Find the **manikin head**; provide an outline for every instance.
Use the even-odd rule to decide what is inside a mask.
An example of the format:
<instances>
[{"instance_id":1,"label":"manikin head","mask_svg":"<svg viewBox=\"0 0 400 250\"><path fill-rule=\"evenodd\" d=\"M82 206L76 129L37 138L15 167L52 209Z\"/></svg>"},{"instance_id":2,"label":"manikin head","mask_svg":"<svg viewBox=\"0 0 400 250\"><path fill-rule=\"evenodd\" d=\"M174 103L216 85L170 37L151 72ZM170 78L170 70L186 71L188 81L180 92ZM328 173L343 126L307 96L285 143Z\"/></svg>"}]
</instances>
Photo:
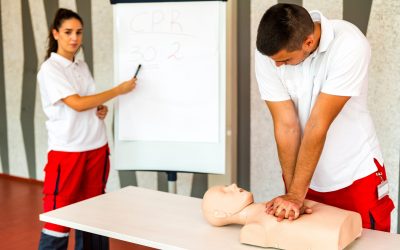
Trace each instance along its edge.
<instances>
[{"instance_id":1,"label":"manikin head","mask_svg":"<svg viewBox=\"0 0 400 250\"><path fill-rule=\"evenodd\" d=\"M306 59L313 51L317 47L319 40L319 33L314 33L314 23L307 10L300 6L292 4L276 4L267 10L261 20L258 29L256 44L258 51L274 60L276 65L276 66L287 65L295 65L300 63Z\"/></svg>"},{"instance_id":2,"label":"manikin head","mask_svg":"<svg viewBox=\"0 0 400 250\"><path fill-rule=\"evenodd\" d=\"M203 198L202 206L203 214L207 221L211 224L215 226L220 226L234 223L238 223L237 217L240 211L241 211L246 207L254 202L253 195L249 192L240 188L236 184L232 184L228 186L215 186L210 188L205 194Z\"/></svg>"}]
</instances>

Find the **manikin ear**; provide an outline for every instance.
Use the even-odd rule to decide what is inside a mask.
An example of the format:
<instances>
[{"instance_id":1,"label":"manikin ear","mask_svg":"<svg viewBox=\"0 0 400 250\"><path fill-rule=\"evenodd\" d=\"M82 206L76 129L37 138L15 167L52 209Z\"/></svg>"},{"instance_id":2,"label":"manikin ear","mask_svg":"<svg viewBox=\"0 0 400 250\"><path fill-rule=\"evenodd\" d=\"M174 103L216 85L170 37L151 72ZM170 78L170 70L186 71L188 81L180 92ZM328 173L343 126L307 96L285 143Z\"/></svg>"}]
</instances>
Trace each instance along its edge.
<instances>
[{"instance_id":1,"label":"manikin ear","mask_svg":"<svg viewBox=\"0 0 400 250\"><path fill-rule=\"evenodd\" d=\"M58 40L59 34L59 33L56 29L52 29L52 34L55 40Z\"/></svg>"}]
</instances>

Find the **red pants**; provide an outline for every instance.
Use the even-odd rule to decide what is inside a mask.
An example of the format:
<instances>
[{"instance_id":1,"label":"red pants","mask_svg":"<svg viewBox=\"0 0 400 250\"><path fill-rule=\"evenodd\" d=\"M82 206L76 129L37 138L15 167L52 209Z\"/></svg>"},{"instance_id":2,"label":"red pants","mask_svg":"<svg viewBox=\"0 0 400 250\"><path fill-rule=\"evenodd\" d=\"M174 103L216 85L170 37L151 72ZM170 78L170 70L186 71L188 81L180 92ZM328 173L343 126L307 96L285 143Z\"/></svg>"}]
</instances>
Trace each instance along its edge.
<instances>
[{"instance_id":1,"label":"red pants","mask_svg":"<svg viewBox=\"0 0 400 250\"><path fill-rule=\"evenodd\" d=\"M106 184L108 177L110 164L109 163L109 149L107 144L100 148L83 152L72 152L50 151L48 154L48 162L44 169L45 173L45 177L43 190L44 212L46 212L99 195L104 193ZM69 232L69 228L49 223L45 223L44 228L54 231L64 233Z\"/></svg>"},{"instance_id":2,"label":"red pants","mask_svg":"<svg viewBox=\"0 0 400 250\"><path fill-rule=\"evenodd\" d=\"M312 200L337 207L357 212L361 215L363 228L365 228L390 232L390 216L391 212L394 208L394 204L388 195L378 200L377 191L377 187L381 182L381 178L374 173L356 181L351 185L342 189L330 192L317 192L309 188L306 198ZM378 168L377 172L381 172L384 180L386 180L386 175L384 167L379 164L377 160L373 159Z\"/></svg>"}]
</instances>

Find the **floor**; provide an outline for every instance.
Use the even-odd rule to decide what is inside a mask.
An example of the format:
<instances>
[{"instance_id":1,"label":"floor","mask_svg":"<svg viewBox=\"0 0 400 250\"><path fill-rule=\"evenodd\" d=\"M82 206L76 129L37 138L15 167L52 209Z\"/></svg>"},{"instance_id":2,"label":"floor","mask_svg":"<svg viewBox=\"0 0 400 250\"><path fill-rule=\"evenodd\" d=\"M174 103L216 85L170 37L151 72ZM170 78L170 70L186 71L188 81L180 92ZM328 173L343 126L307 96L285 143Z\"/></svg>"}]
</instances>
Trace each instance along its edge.
<instances>
[{"instance_id":1,"label":"floor","mask_svg":"<svg viewBox=\"0 0 400 250\"><path fill-rule=\"evenodd\" d=\"M43 183L38 181L9 176L9 175L0 174L0 250L22 250L37 249L41 230L43 223L39 221L39 214L42 213L42 189ZM110 239L110 250L148 250L153 249L113 239ZM74 237L70 237L68 250L72 250L74 245ZM70 234L73 236L73 232Z\"/></svg>"}]
</instances>

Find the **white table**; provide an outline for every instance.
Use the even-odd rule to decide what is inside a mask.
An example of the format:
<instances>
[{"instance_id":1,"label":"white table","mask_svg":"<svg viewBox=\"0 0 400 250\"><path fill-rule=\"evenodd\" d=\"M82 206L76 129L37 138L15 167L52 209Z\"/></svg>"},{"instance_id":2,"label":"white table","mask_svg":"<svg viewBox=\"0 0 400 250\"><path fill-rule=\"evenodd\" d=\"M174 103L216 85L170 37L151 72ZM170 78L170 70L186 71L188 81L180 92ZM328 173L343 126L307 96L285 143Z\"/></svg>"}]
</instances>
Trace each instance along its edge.
<instances>
[{"instance_id":1,"label":"white table","mask_svg":"<svg viewBox=\"0 0 400 250\"><path fill-rule=\"evenodd\" d=\"M65 207L49 212L40 215L40 220L125 241L160 249L263 249L258 247L240 244L239 236L241 225L231 225L223 227L211 227L203 218L201 212L201 199L189 197L146 189L131 186ZM400 235L364 229L361 237L354 242L346 249L357 250L371 249L375 250L386 249L400 249Z\"/></svg>"}]
</instances>

